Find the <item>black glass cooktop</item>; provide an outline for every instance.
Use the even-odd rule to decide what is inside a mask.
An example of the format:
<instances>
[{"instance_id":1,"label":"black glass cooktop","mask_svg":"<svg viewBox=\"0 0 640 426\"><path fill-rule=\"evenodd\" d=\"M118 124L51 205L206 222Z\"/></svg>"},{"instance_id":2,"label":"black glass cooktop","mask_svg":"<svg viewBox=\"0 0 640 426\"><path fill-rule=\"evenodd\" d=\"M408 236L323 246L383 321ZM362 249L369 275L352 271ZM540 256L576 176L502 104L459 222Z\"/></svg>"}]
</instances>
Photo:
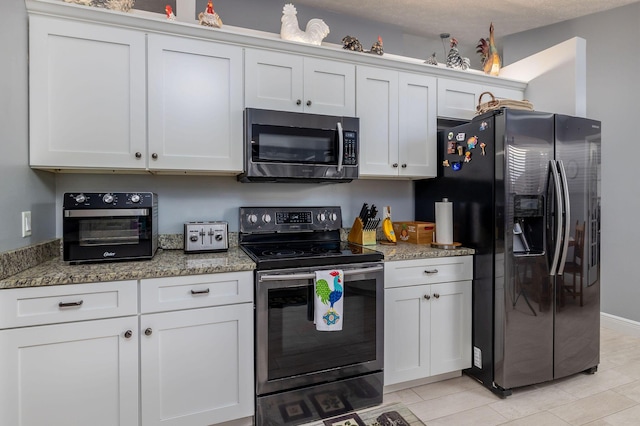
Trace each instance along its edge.
<instances>
[{"instance_id":1,"label":"black glass cooktop","mask_svg":"<svg viewBox=\"0 0 640 426\"><path fill-rule=\"evenodd\" d=\"M275 242L252 244L241 244L242 249L256 262L258 269L267 269L301 267L321 266L380 261L383 259L383 253L361 246L345 242L333 241L306 242Z\"/></svg>"}]
</instances>

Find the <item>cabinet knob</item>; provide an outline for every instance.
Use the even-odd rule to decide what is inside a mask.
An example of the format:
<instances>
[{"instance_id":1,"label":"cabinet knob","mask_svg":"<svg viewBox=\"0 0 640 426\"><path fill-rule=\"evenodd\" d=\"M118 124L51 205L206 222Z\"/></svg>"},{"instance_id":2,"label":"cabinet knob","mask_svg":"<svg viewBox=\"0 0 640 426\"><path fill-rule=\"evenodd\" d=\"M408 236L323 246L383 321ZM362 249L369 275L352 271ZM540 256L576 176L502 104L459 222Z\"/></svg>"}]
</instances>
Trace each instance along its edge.
<instances>
[{"instance_id":1,"label":"cabinet knob","mask_svg":"<svg viewBox=\"0 0 640 426\"><path fill-rule=\"evenodd\" d=\"M434 298L439 299L440 295L438 293L434 293Z\"/></svg>"},{"instance_id":2,"label":"cabinet knob","mask_svg":"<svg viewBox=\"0 0 640 426\"><path fill-rule=\"evenodd\" d=\"M139 159L142 157L142 153L140 152L136 152L135 155L136 158Z\"/></svg>"},{"instance_id":3,"label":"cabinet knob","mask_svg":"<svg viewBox=\"0 0 640 426\"><path fill-rule=\"evenodd\" d=\"M402 168L406 168L407 166L407 164L402 164L401 166Z\"/></svg>"},{"instance_id":4,"label":"cabinet knob","mask_svg":"<svg viewBox=\"0 0 640 426\"><path fill-rule=\"evenodd\" d=\"M301 105L302 103L302 102L299 98L296 102L296 105Z\"/></svg>"},{"instance_id":5,"label":"cabinet knob","mask_svg":"<svg viewBox=\"0 0 640 426\"><path fill-rule=\"evenodd\" d=\"M436 269L432 270L425 270L424 273L428 275L437 274L438 272L438 270Z\"/></svg>"},{"instance_id":6,"label":"cabinet knob","mask_svg":"<svg viewBox=\"0 0 640 426\"><path fill-rule=\"evenodd\" d=\"M398 166L398 163L393 163L392 167L395 168L399 167Z\"/></svg>"},{"instance_id":7,"label":"cabinet knob","mask_svg":"<svg viewBox=\"0 0 640 426\"><path fill-rule=\"evenodd\" d=\"M158 154L156 153L152 153L151 158L152 156L152 159L156 160L158 158Z\"/></svg>"},{"instance_id":8,"label":"cabinet knob","mask_svg":"<svg viewBox=\"0 0 640 426\"><path fill-rule=\"evenodd\" d=\"M312 103L309 99L306 103L307 106L311 106L312 104Z\"/></svg>"},{"instance_id":9,"label":"cabinet knob","mask_svg":"<svg viewBox=\"0 0 640 426\"><path fill-rule=\"evenodd\" d=\"M152 328L146 328L144 332L144 333L146 336L150 336L152 333Z\"/></svg>"},{"instance_id":10,"label":"cabinet knob","mask_svg":"<svg viewBox=\"0 0 640 426\"><path fill-rule=\"evenodd\" d=\"M430 300L431 296L427 294L426 293L423 297L427 300Z\"/></svg>"},{"instance_id":11,"label":"cabinet knob","mask_svg":"<svg viewBox=\"0 0 640 426\"><path fill-rule=\"evenodd\" d=\"M128 330L124 332L124 337L128 339L132 337L132 333L133 334L131 330Z\"/></svg>"}]
</instances>

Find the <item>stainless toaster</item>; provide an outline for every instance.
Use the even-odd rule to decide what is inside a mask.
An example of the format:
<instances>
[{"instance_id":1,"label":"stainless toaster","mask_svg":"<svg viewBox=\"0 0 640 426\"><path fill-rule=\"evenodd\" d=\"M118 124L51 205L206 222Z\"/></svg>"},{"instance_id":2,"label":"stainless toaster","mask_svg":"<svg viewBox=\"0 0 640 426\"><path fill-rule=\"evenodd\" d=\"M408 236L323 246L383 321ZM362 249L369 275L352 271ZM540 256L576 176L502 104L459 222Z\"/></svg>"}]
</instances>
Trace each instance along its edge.
<instances>
[{"instance_id":1,"label":"stainless toaster","mask_svg":"<svg viewBox=\"0 0 640 426\"><path fill-rule=\"evenodd\" d=\"M188 222L184 224L184 252L210 252L223 251L227 250L229 245L228 240L228 223L221 221L205 221L201 222Z\"/></svg>"}]
</instances>

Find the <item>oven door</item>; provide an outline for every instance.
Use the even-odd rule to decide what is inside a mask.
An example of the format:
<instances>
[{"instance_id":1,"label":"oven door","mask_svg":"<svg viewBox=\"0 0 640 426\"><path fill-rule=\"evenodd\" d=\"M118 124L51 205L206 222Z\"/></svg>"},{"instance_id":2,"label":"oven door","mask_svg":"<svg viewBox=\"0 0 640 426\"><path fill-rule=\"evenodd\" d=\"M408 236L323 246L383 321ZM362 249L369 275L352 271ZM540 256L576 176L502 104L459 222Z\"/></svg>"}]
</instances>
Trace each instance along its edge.
<instances>
[{"instance_id":1,"label":"oven door","mask_svg":"<svg viewBox=\"0 0 640 426\"><path fill-rule=\"evenodd\" d=\"M153 230L152 217L148 208L140 208L136 209L105 209L65 210L63 220L63 260L71 262L149 258L154 254L156 243Z\"/></svg>"},{"instance_id":2,"label":"oven door","mask_svg":"<svg viewBox=\"0 0 640 426\"><path fill-rule=\"evenodd\" d=\"M257 271L256 278L256 391L259 395L337 380L383 370L383 317L384 269L382 263L365 263L352 265L332 265L321 269L341 269L344 273L343 329L339 331L317 331L314 322L314 270L307 268L280 270Z\"/></svg>"}]
</instances>

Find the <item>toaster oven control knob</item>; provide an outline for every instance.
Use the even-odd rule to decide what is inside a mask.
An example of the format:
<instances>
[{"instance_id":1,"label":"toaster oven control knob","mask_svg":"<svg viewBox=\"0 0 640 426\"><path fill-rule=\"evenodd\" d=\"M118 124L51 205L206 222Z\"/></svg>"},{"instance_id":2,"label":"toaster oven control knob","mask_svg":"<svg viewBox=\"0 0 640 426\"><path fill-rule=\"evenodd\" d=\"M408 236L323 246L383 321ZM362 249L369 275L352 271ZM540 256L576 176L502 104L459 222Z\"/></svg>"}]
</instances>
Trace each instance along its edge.
<instances>
[{"instance_id":1,"label":"toaster oven control knob","mask_svg":"<svg viewBox=\"0 0 640 426\"><path fill-rule=\"evenodd\" d=\"M268 224L269 223L270 223L272 219L270 215L268 214L264 214L262 217L263 222Z\"/></svg>"},{"instance_id":2,"label":"toaster oven control knob","mask_svg":"<svg viewBox=\"0 0 640 426\"><path fill-rule=\"evenodd\" d=\"M83 194L79 194L75 196L75 199L76 203L84 203L86 200L86 196Z\"/></svg>"},{"instance_id":3,"label":"toaster oven control knob","mask_svg":"<svg viewBox=\"0 0 640 426\"><path fill-rule=\"evenodd\" d=\"M130 199L132 203L139 203L141 198L139 194L133 194Z\"/></svg>"},{"instance_id":4,"label":"toaster oven control knob","mask_svg":"<svg viewBox=\"0 0 640 426\"><path fill-rule=\"evenodd\" d=\"M249 214L247 218L248 222L251 224L255 224L257 222L258 218L256 214Z\"/></svg>"},{"instance_id":5,"label":"toaster oven control knob","mask_svg":"<svg viewBox=\"0 0 640 426\"><path fill-rule=\"evenodd\" d=\"M215 240L218 241L222 241L223 239L223 235L221 234L216 234L215 236Z\"/></svg>"},{"instance_id":6,"label":"toaster oven control knob","mask_svg":"<svg viewBox=\"0 0 640 426\"><path fill-rule=\"evenodd\" d=\"M194 234L190 236L190 241L195 242L199 241L198 240L198 236Z\"/></svg>"},{"instance_id":7,"label":"toaster oven control knob","mask_svg":"<svg viewBox=\"0 0 640 426\"><path fill-rule=\"evenodd\" d=\"M103 197L103 202L107 204L109 204L113 203L114 199L114 196L111 194L105 194Z\"/></svg>"}]
</instances>

